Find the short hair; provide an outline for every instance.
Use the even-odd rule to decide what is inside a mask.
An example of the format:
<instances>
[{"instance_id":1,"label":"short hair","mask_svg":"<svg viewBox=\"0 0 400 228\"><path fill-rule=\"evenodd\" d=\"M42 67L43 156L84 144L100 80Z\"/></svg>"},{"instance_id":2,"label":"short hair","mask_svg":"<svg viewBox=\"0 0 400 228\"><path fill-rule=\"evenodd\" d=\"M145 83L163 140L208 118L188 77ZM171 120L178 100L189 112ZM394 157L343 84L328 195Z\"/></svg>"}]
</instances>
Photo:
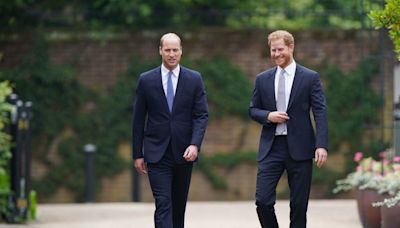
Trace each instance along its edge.
<instances>
[{"instance_id":1,"label":"short hair","mask_svg":"<svg viewBox=\"0 0 400 228\"><path fill-rule=\"evenodd\" d=\"M180 37L176 34L174 33L167 33L163 35L160 40L160 45L161 49L163 47L163 43L166 38L169 37L174 37L178 39L179 41L180 46L182 46Z\"/></svg>"},{"instance_id":2,"label":"short hair","mask_svg":"<svg viewBox=\"0 0 400 228\"><path fill-rule=\"evenodd\" d=\"M294 44L294 38L292 34L285 30L276 30L268 35L268 44L270 47L272 40L283 39L286 45L288 46L292 44L293 46Z\"/></svg>"}]
</instances>

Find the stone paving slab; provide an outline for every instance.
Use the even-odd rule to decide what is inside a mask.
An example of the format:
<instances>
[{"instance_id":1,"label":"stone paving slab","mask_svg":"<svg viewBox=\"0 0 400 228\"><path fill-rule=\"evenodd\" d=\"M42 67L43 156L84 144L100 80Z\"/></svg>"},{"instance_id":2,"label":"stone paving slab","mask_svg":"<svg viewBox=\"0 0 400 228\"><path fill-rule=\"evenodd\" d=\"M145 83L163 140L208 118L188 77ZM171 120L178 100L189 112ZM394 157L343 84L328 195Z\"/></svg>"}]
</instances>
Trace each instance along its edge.
<instances>
[{"instance_id":1,"label":"stone paving slab","mask_svg":"<svg viewBox=\"0 0 400 228\"><path fill-rule=\"evenodd\" d=\"M25 225L12 225L0 224L0 228L153 228L153 215L154 207L153 203L93 203L89 204L41 204L38 208L38 219ZM214 202L196 202L190 201L187 206L186 219L186 228L259 228L254 202L248 201ZM308 228L361 228L357 213L356 202L353 200L313 200L309 202L308 223ZM279 223L281 228L285 228L289 227L289 202L285 200L279 200L275 207Z\"/></svg>"}]
</instances>

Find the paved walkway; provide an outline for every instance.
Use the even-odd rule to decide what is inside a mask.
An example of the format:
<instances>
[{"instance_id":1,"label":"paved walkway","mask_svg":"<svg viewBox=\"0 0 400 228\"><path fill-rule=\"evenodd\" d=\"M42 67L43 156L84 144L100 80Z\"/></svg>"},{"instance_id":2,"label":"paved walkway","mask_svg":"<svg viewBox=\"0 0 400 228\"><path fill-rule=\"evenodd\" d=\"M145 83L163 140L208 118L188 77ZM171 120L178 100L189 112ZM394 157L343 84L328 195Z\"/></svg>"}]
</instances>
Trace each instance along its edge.
<instances>
[{"instance_id":1,"label":"paved walkway","mask_svg":"<svg viewBox=\"0 0 400 228\"><path fill-rule=\"evenodd\" d=\"M25 225L10 225L0 224L0 228L153 228L153 213L154 207L152 203L97 203L93 204L53 204L39 205L38 220ZM230 202L195 202L191 201L188 205L186 215L186 227L191 228L259 228L258 220L256 216L255 206L253 202L248 201ZM354 200L312 200L309 205L308 220L308 228L361 228L357 212L356 204ZM281 228L285 228L289 227L288 214L289 214L288 201L282 200L277 202L276 211L279 223Z\"/></svg>"}]
</instances>

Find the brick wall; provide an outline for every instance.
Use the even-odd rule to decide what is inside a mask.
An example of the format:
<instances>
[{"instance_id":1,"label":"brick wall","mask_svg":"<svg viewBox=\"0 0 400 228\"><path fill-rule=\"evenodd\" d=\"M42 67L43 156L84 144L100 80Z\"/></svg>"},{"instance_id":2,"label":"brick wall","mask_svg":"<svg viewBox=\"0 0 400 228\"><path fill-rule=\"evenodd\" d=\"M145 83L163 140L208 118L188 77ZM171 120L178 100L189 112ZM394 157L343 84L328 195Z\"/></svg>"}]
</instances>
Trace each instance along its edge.
<instances>
[{"instance_id":1,"label":"brick wall","mask_svg":"<svg viewBox=\"0 0 400 228\"><path fill-rule=\"evenodd\" d=\"M131 57L135 55L145 59L151 59L158 58L158 45L160 36L167 31L157 30L140 30L116 34L109 41L93 40L84 34L72 33L66 38L50 39L50 57L56 63L74 63L77 68L79 80L86 86L97 89L103 89L113 85L120 74L126 71ZM177 31L183 42L183 58L207 58L215 54L225 55L246 73L252 82L255 78L256 74L272 66L269 57L266 38L269 31L261 30L203 29L197 29L188 31ZM308 31L293 31L296 41L295 58L298 63L308 66L319 66L325 63L333 63L346 72L355 68L362 58L379 47L379 37L377 31L306 30ZM218 152L227 153L233 149L256 151L258 146L260 126L249 120L245 121L235 118L226 118L220 121L211 122L207 130L204 143L203 152L208 154ZM253 199L255 184L256 169L253 165L243 164L233 169L218 169L219 173L227 180L229 189L225 191L215 190L201 173L195 172L193 176L190 194L190 200L218 200ZM102 180L101 188L97 197L97 201L129 201L131 184L130 169L114 177ZM384 74L376 76L375 87L377 91L385 90L385 108L383 117L388 125L391 121L392 105L392 72L394 61L391 44L385 35L386 52L390 57L385 57ZM29 40L21 35L15 39L5 38L0 38L0 52L3 56L0 60L0 68L14 66L18 64L31 47ZM61 189L57 194L45 200L49 202L67 202L72 201L71 195L66 189ZM141 183L142 198L146 201L152 200L148 182L146 178L142 178ZM46 170L35 160L32 166L33 176L41 176ZM119 150L122 156L129 160L131 155L129 146L122 144ZM340 156L333 156L328 165L332 167L340 167L343 162ZM385 139L391 139L391 129L385 129ZM244 135L244 142L239 145L238 141L239 135ZM287 188L285 180L281 189Z\"/></svg>"}]
</instances>

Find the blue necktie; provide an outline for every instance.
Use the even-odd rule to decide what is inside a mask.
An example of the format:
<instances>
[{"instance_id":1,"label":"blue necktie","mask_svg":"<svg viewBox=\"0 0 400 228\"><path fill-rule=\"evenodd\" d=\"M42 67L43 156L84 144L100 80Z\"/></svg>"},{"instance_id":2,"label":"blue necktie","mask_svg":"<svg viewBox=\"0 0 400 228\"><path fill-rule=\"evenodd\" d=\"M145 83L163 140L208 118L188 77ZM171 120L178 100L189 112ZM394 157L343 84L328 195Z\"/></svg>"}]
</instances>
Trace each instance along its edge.
<instances>
[{"instance_id":1,"label":"blue necktie","mask_svg":"<svg viewBox=\"0 0 400 228\"><path fill-rule=\"evenodd\" d=\"M173 75L172 71L169 71L168 75L167 88L167 99L169 110L171 113L172 111L174 96L174 92L172 80L172 73Z\"/></svg>"}]
</instances>

